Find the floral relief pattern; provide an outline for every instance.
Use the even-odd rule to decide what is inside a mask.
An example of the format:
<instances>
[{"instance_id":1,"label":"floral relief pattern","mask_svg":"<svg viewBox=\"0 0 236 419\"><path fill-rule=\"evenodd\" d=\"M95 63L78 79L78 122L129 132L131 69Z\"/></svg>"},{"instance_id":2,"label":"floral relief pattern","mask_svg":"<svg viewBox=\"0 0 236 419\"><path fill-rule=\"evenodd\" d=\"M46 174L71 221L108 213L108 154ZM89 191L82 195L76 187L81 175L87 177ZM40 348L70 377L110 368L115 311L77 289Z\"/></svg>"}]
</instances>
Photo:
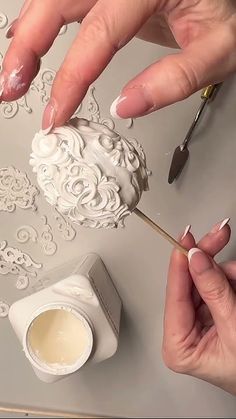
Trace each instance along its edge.
<instances>
[{"instance_id":1,"label":"floral relief pattern","mask_svg":"<svg viewBox=\"0 0 236 419\"><path fill-rule=\"evenodd\" d=\"M30 225L24 225L18 228L15 235L18 242L24 244L30 241L34 243L39 243L45 255L51 256L55 254L57 250L57 244L54 242L53 237L51 226L47 223L47 218L44 214L41 218L43 222L43 226L42 231L40 236L39 234L35 228Z\"/></svg>"},{"instance_id":2,"label":"floral relief pattern","mask_svg":"<svg viewBox=\"0 0 236 419\"><path fill-rule=\"evenodd\" d=\"M41 101L45 106L49 100L50 94L50 89L53 83L56 73L56 71L47 68L40 71L38 76L37 77L32 83L30 89L32 91L34 91L39 94Z\"/></svg>"},{"instance_id":3,"label":"floral relief pattern","mask_svg":"<svg viewBox=\"0 0 236 419\"><path fill-rule=\"evenodd\" d=\"M8 18L5 13L0 12L0 29L5 29L8 23Z\"/></svg>"},{"instance_id":4,"label":"floral relief pattern","mask_svg":"<svg viewBox=\"0 0 236 419\"><path fill-rule=\"evenodd\" d=\"M10 274L18 276L15 285L18 290L25 290L29 285L31 278L37 278L37 271L42 268L42 264L34 262L30 256L26 253L22 252L20 249L8 246L7 241L3 240L0 244L0 275L6 275Z\"/></svg>"},{"instance_id":5,"label":"floral relief pattern","mask_svg":"<svg viewBox=\"0 0 236 419\"><path fill-rule=\"evenodd\" d=\"M41 217L41 218L43 222L43 227L41 235L39 240L40 244L41 245L43 250L46 255L51 256L55 254L57 250L57 245L53 239L53 236L51 227L48 223L47 218L45 215Z\"/></svg>"},{"instance_id":6,"label":"floral relief pattern","mask_svg":"<svg viewBox=\"0 0 236 419\"><path fill-rule=\"evenodd\" d=\"M64 127L55 128L51 134L45 136L42 131L36 134L32 143L32 151L30 163L33 167L33 171L37 174L37 180L40 187L43 191L46 199L51 205L55 206L60 213L66 216L73 222L86 227L101 228L113 228L124 224L124 219L137 204L141 196L143 190L147 190L148 186L146 163L144 154L141 150L141 146L136 149L135 145L107 127L96 122L75 118ZM103 165L98 159L102 155ZM128 186L124 179L129 179ZM120 175L120 182L116 181Z\"/></svg>"},{"instance_id":7,"label":"floral relief pattern","mask_svg":"<svg viewBox=\"0 0 236 419\"><path fill-rule=\"evenodd\" d=\"M72 241L76 236L76 231L68 219L66 219L55 207L55 214L54 216L57 223L57 226L58 230L61 234L63 239L67 241Z\"/></svg>"},{"instance_id":8,"label":"floral relief pattern","mask_svg":"<svg viewBox=\"0 0 236 419\"><path fill-rule=\"evenodd\" d=\"M37 188L33 186L25 173L11 166L6 168L0 168L0 211L4 211L11 212L15 211L16 207L23 209L31 209L36 210L37 208L35 204L35 197L39 192Z\"/></svg>"},{"instance_id":9,"label":"floral relief pattern","mask_svg":"<svg viewBox=\"0 0 236 419\"><path fill-rule=\"evenodd\" d=\"M4 319L4 318L8 317L10 306L7 302L3 301L0 301L0 318Z\"/></svg>"},{"instance_id":10,"label":"floral relief pattern","mask_svg":"<svg viewBox=\"0 0 236 419\"><path fill-rule=\"evenodd\" d=\"M19 227L16 232L16 239L19 243L23 243L24 244L31 240L32 242L37 243L38 239L38 234L35 228L29 225L24 225L20 227Z\"/></svg>"}]
</instances>

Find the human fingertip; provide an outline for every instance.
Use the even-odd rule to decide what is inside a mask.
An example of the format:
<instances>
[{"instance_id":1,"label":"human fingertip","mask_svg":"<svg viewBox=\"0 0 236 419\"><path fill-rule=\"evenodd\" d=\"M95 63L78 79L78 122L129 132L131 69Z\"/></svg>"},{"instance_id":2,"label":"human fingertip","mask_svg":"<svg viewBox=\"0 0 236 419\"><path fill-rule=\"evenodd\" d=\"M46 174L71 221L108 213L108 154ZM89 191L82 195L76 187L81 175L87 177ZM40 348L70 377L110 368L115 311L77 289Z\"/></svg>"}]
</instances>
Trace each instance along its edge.
<instances>
[{"instance_id":1,"label":"human fingertip","mask_svg":"<svg viewBox=\"0 0 236 419\"><path fill-rule=\"evenodd\" d=\"M154 105L149 94L147 90L144 86L138 86L136 87L128 88L117 98L115 100L112 104L110 110L112 116L116 118L124 118L124 119L132 117L136 117L144 115L154 110Z\"/></svg>"},{"instance_id":2,"label":"human fingertip","mask_svg":"<svg viewBox=\"0 0 236 419\"><path fill-rule=\"evenodd\" d=\"M223 220L220 225L219 230L220 231L229 223L230 219L231 218L227 218Z\"/></svg>"},{"instance_id":3,"label":"human fingertip","mask_svg":"<svg viewBox=\"0 0 236 419\"><path fill-rule=\"evenodd\" d=\"M211 233L216 233L222 230L223 230L223 229L227 224L228 226L228 224L230 220L229 216L228 218L226 218L213 226L212 230L211 228Z\"/></svg>"},{"instance_id":4,"label":"human fingertip","mask_svg":"<svg viewBox=\"0 0 236 419\"><path fill-rule=\"evenodd\" d=\"M45 109L43 116L42 125L42 131L44 135L46 135L50 133L54 126L55 122L57 108L55 99L51 98Z\"/></svg>"},{"instance_id":5,"label":"human fingertip","mask_svg":"<svg viewBox=\"0 0 236 419\"><path fill-rule=\"evenodd\" d=\"M184 231L184 232L181 237L181 241L185 238L190 231L191 229L191 225L187 225Z\"/></svg>"},{"instance_id":6,"label":"human fingertip","mask_svg":"<svg viewBox=\"0 0 236 419\"><path fill-rule=\"evenodd\" d=\"M113 102L110 108L110 113L113 118L117 119L121 119L122 118L118 115L117 110L118 105L120 101L120 100L125 100L124 96L123 99L120 97L122 96L118 96Z\"/></svg>"},{"instance_id":7,"label":"human fingertip","mask_svg":"<svg viewBox=\"0 0 236 419\"><path fill-rule=\"evenodd\" d=\"M190 267L194 272L195 274L199 275L212 268L213 264L211 260L201 249L197 248L192 248L188 253L188 259Z\"/></svg>"}]
</instances>

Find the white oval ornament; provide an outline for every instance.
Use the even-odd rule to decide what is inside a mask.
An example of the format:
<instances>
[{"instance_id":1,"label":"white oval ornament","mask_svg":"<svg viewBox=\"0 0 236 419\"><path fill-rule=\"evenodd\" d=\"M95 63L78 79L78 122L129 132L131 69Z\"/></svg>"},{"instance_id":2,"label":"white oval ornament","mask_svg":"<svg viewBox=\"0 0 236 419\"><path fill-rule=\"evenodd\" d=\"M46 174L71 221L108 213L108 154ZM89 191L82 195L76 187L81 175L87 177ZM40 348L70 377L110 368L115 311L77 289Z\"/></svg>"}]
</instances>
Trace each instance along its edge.
<instances>
[{"instance_id":1,"label":"white oval ornament","mask_svg":"<svg viewBox=\"0 0 236 419\"><path fill-rule=\"evenodd\" d=\"M106 126L89 120L74 118L65 127L55 128L50 135L46 135L41 131L35 135L32 144L32 151L30 163L33 167L33 171L37 174L37 180L40 187L44 192L46 200L62 214L67 216L73 222L86 227L101 228L111 228L123 226L125 217L129 215L139 202L143 191L148 190L148 174L145 155L141 146L134 140L128 140Z\"/></svg>"}]
</instances>

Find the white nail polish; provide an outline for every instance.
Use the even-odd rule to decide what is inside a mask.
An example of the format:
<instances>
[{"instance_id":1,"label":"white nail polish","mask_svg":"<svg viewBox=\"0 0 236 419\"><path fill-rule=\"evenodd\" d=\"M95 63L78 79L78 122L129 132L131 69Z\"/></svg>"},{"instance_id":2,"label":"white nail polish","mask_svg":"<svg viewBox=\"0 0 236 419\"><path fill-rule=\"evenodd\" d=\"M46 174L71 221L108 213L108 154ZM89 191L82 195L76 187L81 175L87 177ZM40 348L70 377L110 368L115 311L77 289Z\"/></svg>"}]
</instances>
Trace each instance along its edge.
<instances>
[{"instance_id":1,"label":"white nail polish","mask_svg":"<svg viewBox=\"0 0 236 419\"><path fill-rule=\"evenodd\" d=\"M231 218L227 218L223 220L220 226L218 231L221 231L224 227L225 225L229 223L230 219Z\"/></svg>"},{"instance_id":2,"label":"white nail polish","mask_svg":"<svg viewBox=\"0 0 236 419\"><path fill-rule=\"evenodd\" d=\"M122 102L122 101L126 99L126 96L121 97L121 95L117 97L113 102L110 108L110 113L113 118L118 119L122 119L117 113L117 105Z\"/></svg>"},{"instance_id":3,"label":"white nail polish","mask_svg":"<svg viewBox=\"0 0 236 419\"><path fill-rule=\"evenodd\" d=\"M191 225L188 225L185 229L183 236L181 237L181 241L182 240L186 237L189 232L191 228Z\"/></svg>"},{"instance_id":4,"label":"white nail polish","mask_svg":"<svg viewBox=\"0 0 236 419\"><path fill-rule=\"evenodd\" d=\"M201 250L197 248L192 248L188 253L188 259L189 263L190 263L192 256L196 253L201 252Z\"/></svg>"},{"instance_id":5,"label":"white nail polish","mask_svg":"<svg viewBox=\"0 0 236 419\"><path fill-rule=\"evenodd\" d=\"M43 135L48 135L51 131L53 127L54 124L53 123L47 128L42 130Z\"/></svg>"}]
</instances>

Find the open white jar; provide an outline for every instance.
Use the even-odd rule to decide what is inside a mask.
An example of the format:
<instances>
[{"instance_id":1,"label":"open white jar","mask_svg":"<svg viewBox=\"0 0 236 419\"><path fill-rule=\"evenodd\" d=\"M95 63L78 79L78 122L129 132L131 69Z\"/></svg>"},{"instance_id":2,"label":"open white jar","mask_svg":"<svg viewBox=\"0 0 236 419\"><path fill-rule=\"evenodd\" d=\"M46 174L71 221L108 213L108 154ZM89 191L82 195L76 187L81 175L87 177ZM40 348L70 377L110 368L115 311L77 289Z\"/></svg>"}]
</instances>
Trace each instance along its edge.
<instances>
[{"instance_id":1,"label":"open white jar","mask_svg":"<svg viewBox=\"0 0 236 419\"><path fill-rule=\"evenodd\" d=\"M48 273L46 279L52 281L52 285L23 299L18 301L11 306L9 314L10 321L23 347L26 357L30 362L36 374L42 381L50 383L76 372L87 362L100 362L112 356L117 351L121 308L121 301L106 269L99 256L91 254L84 257L80 263L70 263Z\"/></svg>"},{"instance_id":2,"label":"open white jar","mask_svg":"<svg viewBox=\"0 0 236 419\"><path fill-rule=\"evenodd\" d=\"M34 313L33 318L26 330L23 340L23 347L26 356L34 366L44 373L48 373L56 375L65 375L73 373L81 368L88 359L91 353L93 345L93 338L92 329L85 317L76 310L69 306L55 305L49 305L41 308L37 313Z\"/></svg>"}]
</instances>

